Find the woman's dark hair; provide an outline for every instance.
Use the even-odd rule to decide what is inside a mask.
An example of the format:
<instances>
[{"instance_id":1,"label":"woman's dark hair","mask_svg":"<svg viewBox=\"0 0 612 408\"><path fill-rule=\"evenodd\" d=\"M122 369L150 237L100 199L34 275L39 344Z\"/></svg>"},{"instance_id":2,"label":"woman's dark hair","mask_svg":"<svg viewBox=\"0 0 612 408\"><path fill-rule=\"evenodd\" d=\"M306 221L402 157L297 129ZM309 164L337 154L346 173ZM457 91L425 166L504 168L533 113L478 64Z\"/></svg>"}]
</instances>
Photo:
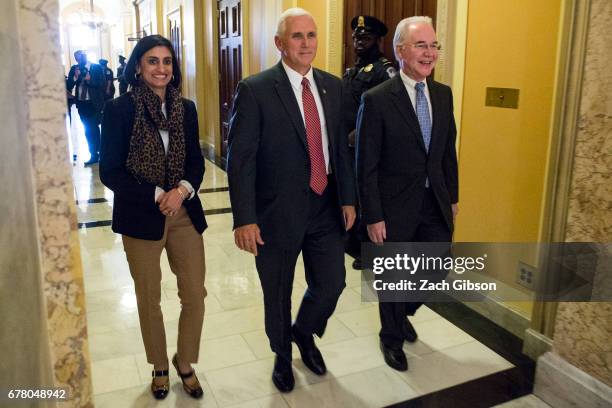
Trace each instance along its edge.
<instances>
[{"instance_id":1,"label":"woman's dark hair","mask_svg":"<svg viewBox=\"0 0 612 408\"><path fill-rule=\"evenodd\" d=\"M132 86L135 86L139 84L140 80L136 78L137 67L143 55L151 49L157 46L163 46L169 49L172 57L173 77L170 83L175 88L180 90L180 88L182 77L176 54L170 41L163 36L155 34L144 37L138 41L129 58L124 71L124 76L128 84Z\"/></svg>"}]
</instances>

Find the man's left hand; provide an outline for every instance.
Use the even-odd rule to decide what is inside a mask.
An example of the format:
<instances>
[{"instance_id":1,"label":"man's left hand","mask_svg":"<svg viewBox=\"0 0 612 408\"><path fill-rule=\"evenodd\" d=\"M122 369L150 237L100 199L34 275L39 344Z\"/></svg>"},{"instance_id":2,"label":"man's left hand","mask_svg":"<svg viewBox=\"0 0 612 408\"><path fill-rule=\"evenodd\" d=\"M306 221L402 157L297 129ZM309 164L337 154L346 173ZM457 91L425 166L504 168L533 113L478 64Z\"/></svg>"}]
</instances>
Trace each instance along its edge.
<instances>
[{"instance_id":1,"label":"man's left hand","mask_svg":"<svg viewBox=\"0 0 612 408\"><path fill-rule=\"evenodd\" d=\"M453 221L454 221L457 215L459 210L458 207L458 203L455 203L451 204L452 213L453 217Z\"/></svg>"},{"instance_id":2,"label":"man's left hand","mask_svg":"<svg viewBox=\"0 0 612 408\"><path fill-rule=\"evenodd\" d=\"M345 223L345 227L347 231L352 227L355 221L356 217L356 211L354 206L342 206L343 217Z\"/></svg>"},{"instance_id":3,"label":"man's left hand","mask_svg":"<svg viewBox=\"0 0 612 408\"><path fill-rule=\"evenodd\" d=\"M356 138L355 133L356 135L356 130L354 129L348 133L348 146L354 148L355 146Z\"/></svg>"}]
</instances>

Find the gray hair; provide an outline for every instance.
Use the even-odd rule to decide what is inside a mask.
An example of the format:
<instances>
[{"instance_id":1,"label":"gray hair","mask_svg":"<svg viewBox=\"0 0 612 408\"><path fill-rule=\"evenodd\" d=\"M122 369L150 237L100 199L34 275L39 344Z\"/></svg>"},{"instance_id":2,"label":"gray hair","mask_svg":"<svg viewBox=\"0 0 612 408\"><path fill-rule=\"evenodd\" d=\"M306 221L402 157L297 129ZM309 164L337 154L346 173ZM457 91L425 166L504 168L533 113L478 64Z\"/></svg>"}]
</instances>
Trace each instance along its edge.
<instances>
[{"instance_id":1,"label":"gray hair","mask_svg":"<svg viewBox=\"0 0 612 408\"><path fill-rule=\"evenodd\" d=\"M276 36L281 37L285 34L286 26L286 20L291 17L308 16L312 18L314 22L315 20L311 13L301 8L296 7L294 8L290 8L284 11L279 17L276 34Z\"/></svg>"},{"instance_id":2,"label":"gray hair","mask_svg":"<svg viewBox=\"0 0 612 408\"><path fill-rule=\"evenodd\" d=\"M402 19L397 25L393 39L393 48L395 56L399 60L397 53L397 47L403 45L406 35L407 30L409 26L419 24L425 24L429 25L433 27L433 23L431 17L425 16L413 16L406 18Z\"/></svg>"}]
</instances>

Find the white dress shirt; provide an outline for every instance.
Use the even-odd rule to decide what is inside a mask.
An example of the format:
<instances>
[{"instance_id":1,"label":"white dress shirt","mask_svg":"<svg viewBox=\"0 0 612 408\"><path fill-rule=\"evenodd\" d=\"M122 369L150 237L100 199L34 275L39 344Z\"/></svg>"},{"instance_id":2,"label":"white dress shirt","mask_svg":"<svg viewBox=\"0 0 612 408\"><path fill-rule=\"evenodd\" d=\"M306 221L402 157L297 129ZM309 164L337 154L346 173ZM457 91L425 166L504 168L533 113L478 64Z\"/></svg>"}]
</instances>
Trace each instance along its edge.
<instances>
[{"instance_id":1,"label":"white dress shirt","mask_svg":"<svg viewBox=\"0 0 612 408\"><path fill-rule=\"evenodd\" d=\"M403 83L407 91L411 101L413 109L416 114L416 90L415 86L417 82L404 73L401 69L400 71L400 75ZM430 97L426 80L422 81L425 85L423 89L428 105L430 119L433 125L432 108L431 104Z\"/></svg>"},{"instance_id":2,"label":"white dress shirt","mask_svg":"<svg viewBox=\"0 0 612 408\"><path fill-rule=\"evenodd\" d=\"M90 100L89 90L88 85L84 79L83 79L77 88L76 93L77 91L76 96L77 100L83 101L87 101ZM91 63L87 62L84 67L90 73ZM80 64L79 67L80 69Z\"/></svg>"},{"instance_id":3,"label":"white dress shirt","mask_svg":"<svg viewBox=\"0 0 612 408\"><path fill-rule=\"evenodd\" d=\"M306 129L302 96L302 80L305 76L310 84L310 88L315 100L316 105L319 116L321 126L322 144L326 169L326 173L330 175L329 156L329 140L326 128L326 121L324 111L316 83L314 79L312 66L309 70L307 74L303 76L299 73L291 68L282 60L282 64L289 79L301 113L304 124L304 128Z\"/></svg>"}]
</instances>

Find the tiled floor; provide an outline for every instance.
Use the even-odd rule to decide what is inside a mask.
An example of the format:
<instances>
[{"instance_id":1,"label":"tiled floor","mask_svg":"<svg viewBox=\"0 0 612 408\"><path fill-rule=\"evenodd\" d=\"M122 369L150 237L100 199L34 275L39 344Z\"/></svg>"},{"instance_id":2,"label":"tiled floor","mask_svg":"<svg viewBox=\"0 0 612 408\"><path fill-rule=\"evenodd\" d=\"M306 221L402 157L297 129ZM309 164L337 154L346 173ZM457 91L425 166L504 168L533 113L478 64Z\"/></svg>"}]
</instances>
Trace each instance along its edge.
<instances>
[{"instance_id":1,"label":"tiled floor","mask_svg":"<svg viewBox=\"0 0 612 408\"><path fill-rule=\"evenodd\" d=\"M232 215L227 213L207 216L209 227L204 235L207 267L206 284L208 290L200 359L196 369L205 391L203 400L195 401L186 396L175 373L171 373L171 392L165 401L158 403L150 396L149 388L151 367L147 364L140 334L133 286L120 239L108 226L80 228L81 250L84 270L90 351L96 407L196 406L211 407L378 407L406 400L510 368L513 365L427 307L422 307L412 321L420 337L415 344L405 346L410 368L405 374L386 367L378 347L379 320L376 304L360 302L360 274L350 268L352 259L346 257L347 285L324 338L318 341L329 370L327 375L318 378L302 365L299 354L294 348L295 391L281 396L270 380L273 360L264 331L262 294L252 256L235 248L231 231ZM112 193L103 187L98 179L97 166L86 168L77 162L74 173L79 222L108 221L112 210ZM175 279L164 257L162 264L163 309L170 355L174 353L180 309ZM226 173L207 160L203 189L227 187ZM228 191L200 193L206 210L229 208ZM303 265L298 261L293 296L294 306L299 302L305 286ZM101 202L87 203L87 199L108 199Z\"/></svg>"},{"instance_id":2,"label":"tiled floor","mask_svg":"<svg viewBox=\"0 0 612 408\"><path fill-rule=\"evenodd\" d=\"M550 406L534 395L532 394L495 406L495 408L550 408Z\"/></svg>"}]
</instances>

